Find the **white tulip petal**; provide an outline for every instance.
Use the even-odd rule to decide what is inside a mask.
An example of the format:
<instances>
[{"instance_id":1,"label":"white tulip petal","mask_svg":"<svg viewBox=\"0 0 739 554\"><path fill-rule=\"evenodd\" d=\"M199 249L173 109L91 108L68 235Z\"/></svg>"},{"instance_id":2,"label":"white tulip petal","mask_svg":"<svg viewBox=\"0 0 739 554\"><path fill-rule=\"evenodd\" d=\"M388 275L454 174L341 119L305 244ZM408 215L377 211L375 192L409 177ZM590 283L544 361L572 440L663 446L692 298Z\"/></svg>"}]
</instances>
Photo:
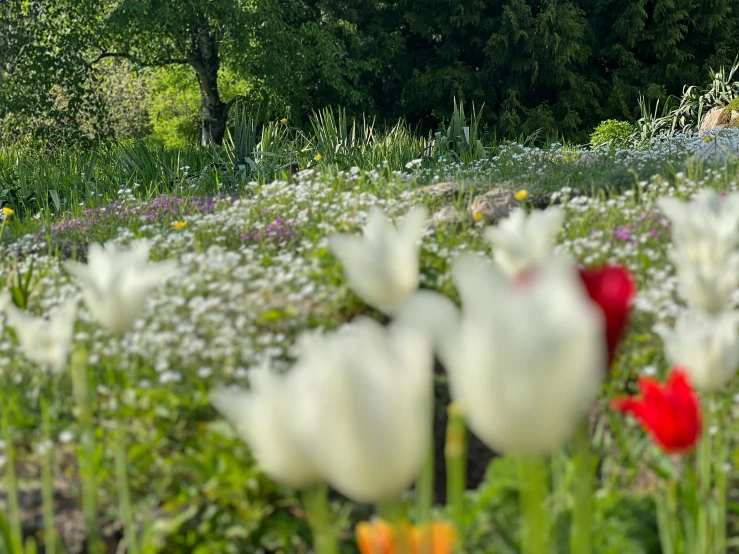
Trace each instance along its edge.
<instances>
[{"instance_id":1,"label":"white tulip petal","mask_svg":"<svg viewBox=\"0 0 739 554\"><path fill-rule=\"evenodd\" d=\"M672 198L661 198L657 204L672 223L672 248L669 254L676 268L680 294L690 307L713 313L721 312L729 303L732 294L739 286L739 192L721 199L716 191L706 189L696 194L689 203Z\"/></svg>"},{"instance_id":2,"label":"white tulip petal","mask_svg":"<svg viewBox=\"0 0 739 554\"><path fill-rule=\"evenodd\" d=\"M459 331L461 313L457 307L447 296L432 290L419 290L410 297L393 319L394 324L419 330L432 340L434 347L442 361L447 360L449 349L456 349L456 337Z\"/></svg>"},{"instance_id":3,"label":"white tulip petal","mask_svg":"<svg viewBox=\"0 0 739 554\"><path fill-rule=\"evenodd\" d=\"M68 300L54 311L48 320L31 316L24 311L18 308L11 302L5 307L8 323L15 331L22 350L29 361L56 372L61 371L67 362L71 350L77 306L77 302L73 300Z\"/></svg>"},{"instance_id":4,"label":"white tulip petal","mask_svg":"<svg viewBox=\"0 0 739 554\"><path fill-rule=\"evenodd\" d=\"M596 396L603 379L606 351L602 316L589 300L573 267L558 261L544 264L529 281L521 285L494 278L482 278L485 272L469 258L455 263L455 278L461 291L466 288L461 328L456 347L448 363L452 396L461 406L471 430L494 450L507 454L522 455L542 455L559 447L569 436Z\"/></svg>"},{"instance_id":5,"label":"white tulip petal","mask_svg":"<svg viewBox=\"0 0 739 554\"><path fill-rule=\"evenodd\" d=\"M110 242L103 246L95 243L89 246L87 265L72 260L65 263L66 270L78 279L82 287L85 303L93 318L111 332L124 333L142 313L149 291L174 273L176 265L171 260L155 264L149 263L150 247L146 241L140 241L127 250L120 249L114 243Z\"/></svg>"},{"instance_id":6,"label":"white tulip petal","mask_svg":"<svg viewBox=\"0 0 739 554\"><path fill-rule=\"evenodd\" d=\"M364 302L388 314L393 314L418 287L419 279L419 241L422 234L423 225L427 212L425 207L416 207L409 211L397 230L391 224L381 210L374 208L370 212L363 236L334 235L329 238L329 248L344 266L344 272L350 287Z\"/></svg>"},{"instance_id":7,"label":"white tulip petal","mask_svg":"<svg viewBox=\"0 0 739 554\"><path fill-rule=\"evenodd\" d=\"M552 253L559 233L564 221L564 213L560 208L551 207L546 210L534 212L528 215L521 207L512 211L509 217L500 221L498 225L490 227L485 231L485 236L493 248L494 261L505 273L512 277L517 275L537 265L548 258Z\"/></svg>"},{"instance_id":8,"label":"white tulip petal","mask_svg":"<svg viewBox=\"0 0 739 554\"><path fill-rule=\"evenodd\" d=\"M666 357L671 365L680 367L689 373L691 382L697 389L705 391L714 391L722 389L734 375L739 368L739 312L725 312L715 315L689 310L680 315L673 329L664 324L655 325L655 330L663 339Z\"/></svg>"},{"instance_id":9,"label":"white tulip petal","mask_svg":"<svg viewBox=\"0 0 739 554\"><path fill-rule=\"evenodd\" d=\"M226 419L230 421L239 434L250 447L256 459L267 475L277 481L296 488L303 488L319 481L319 476L299 444L291 424L292 417L289 412L294 406L285 377L273 374L267 367L254 370L250 373L250 383L251 387L250 391L221 388L211 392L211 401L216 408Z\"/></svg>"},{"instance_id":10,"label":"white tulip petal","mask_svg":"<svg viewBox=\"0 0 739 554\"><path fill-rule=\"evenodd\" d=\"M429 444L432 415L432 358L430 342L417 331L399 326L386 329L373 321L361 318L358 322L324 338L321 345L313 343L290 375L297 405L295 424L306 450L325 478L335 489L356 501L374 503L397 498L411 484L418 472Z\"/></svg>"}]
</instances>

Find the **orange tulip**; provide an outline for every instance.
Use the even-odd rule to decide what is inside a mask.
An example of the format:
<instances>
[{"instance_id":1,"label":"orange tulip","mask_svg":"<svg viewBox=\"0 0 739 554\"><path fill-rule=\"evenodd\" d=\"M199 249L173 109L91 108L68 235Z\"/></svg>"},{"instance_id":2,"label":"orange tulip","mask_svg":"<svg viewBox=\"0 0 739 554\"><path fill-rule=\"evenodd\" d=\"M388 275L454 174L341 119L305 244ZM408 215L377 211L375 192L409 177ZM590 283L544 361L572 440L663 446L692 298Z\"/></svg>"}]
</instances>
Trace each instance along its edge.
<instances>
[{"instance_id":1,"label":"orange tulip","mask_svg":"<svg viewBox=\"0 0 739 554\"><path fill-rule=\"evenodd\" d=\"M456 534L452 525L443 521L435 521L429 526L421 526L415 527L407 524L395 527L383 520L377 520L373 523L363 522L356 527L356 539L361 554L451 554L456 540Z\"/></svg>"}]
</instances>

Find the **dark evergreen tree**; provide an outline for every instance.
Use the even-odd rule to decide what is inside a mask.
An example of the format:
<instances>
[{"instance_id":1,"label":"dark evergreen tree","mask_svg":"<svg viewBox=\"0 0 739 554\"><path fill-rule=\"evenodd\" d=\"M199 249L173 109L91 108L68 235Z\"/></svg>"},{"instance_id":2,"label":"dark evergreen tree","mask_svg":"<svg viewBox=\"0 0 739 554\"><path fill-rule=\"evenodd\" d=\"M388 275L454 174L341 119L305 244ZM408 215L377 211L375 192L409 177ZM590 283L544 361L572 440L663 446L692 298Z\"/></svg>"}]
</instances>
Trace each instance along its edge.
<instances>
[{"instance_id":1,"label":"dark evergreen tree","mask_svg":"<svg viewBox=\"0 0 739 554\"><path fill-rule=\"evenodd\" d=\"M500 136L519 136L539 129L581 140L603 119L635 119L639 116L638 98L643 94L650 103L681 93L684 85L706 83L709 69L732 63L739 50L739 5L736 0L94 0L83 3L73 0L8 0L0 10L0 120L11 121L17 114L61 114L52 98L65 98L64 114L95 106L95 73L87 70L101 59L123 57L139 65L185 64L198 76L203 98L203 142L220 142L232 98L222 98L218 89L218 68L223 66L253 84L250 95L274 105L289 106L298 118L326 105L344 105L352 115L370 114L391 121L401 116L428 131L450 116L454 100L479 108L484 104L483 121ZM52 89L66 91L60 96L47 93Z\"/></svg>"}]
</instances>

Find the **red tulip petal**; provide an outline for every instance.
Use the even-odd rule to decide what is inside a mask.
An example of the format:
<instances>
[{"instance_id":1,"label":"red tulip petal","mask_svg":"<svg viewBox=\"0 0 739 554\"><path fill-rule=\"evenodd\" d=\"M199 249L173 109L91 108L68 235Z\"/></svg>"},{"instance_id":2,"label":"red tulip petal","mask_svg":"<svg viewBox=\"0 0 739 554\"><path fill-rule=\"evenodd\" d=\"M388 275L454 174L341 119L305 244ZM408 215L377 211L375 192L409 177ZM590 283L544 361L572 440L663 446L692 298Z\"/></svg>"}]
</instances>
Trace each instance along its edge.
<instances>
[{"instance_id":1,"label":"red tulip petal","mask_svg":"<svg viewBox=\"0 0 739 554\"><path fill-rule=\"evenodd\" d=\"M580 271L580 277L587 290L590 297L599 306L605 317L607 346L608 350L608 367L610 367L615 355L616 350L626 328L636 289L634 280L631 274L627 269L617 266L604 266L606 267L584 269Z\"/></svg>"},{"instance_id":2,"label":"red tulip petal","mask_svg":"<svg viewBox=\"0 0 739 554\"><path fill-rule=\"evenodd\" d=\"M639 379L640 396L619 398L612 402L613 408L636 419L662 449L669 453L680 453L692 450L701 435L701 411L698 396L691 386L687 374L677 367L671 374L667 382L663 384L645 376Z\"/></svg>"}]
</instances>

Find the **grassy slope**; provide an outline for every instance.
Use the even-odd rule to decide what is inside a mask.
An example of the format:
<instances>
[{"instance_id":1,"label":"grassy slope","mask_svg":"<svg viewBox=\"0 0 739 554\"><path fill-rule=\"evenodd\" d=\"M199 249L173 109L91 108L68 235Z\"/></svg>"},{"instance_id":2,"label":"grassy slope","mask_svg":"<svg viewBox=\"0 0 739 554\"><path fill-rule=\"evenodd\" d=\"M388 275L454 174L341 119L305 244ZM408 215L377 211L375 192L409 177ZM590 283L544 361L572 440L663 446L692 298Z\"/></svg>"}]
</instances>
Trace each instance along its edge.
<instances>
[{"instance_id":1,"label":"grassy slope","mask_svg":"<svg viewBox=\"0 0 739 554\"><path fill-rule=\"evenodd\" d=\"M221 180L218 171L202 173L204 153L161 153L166 163L132 166L120 149L99 156L90 175L80 175L87 157L70 154L68 163L29 157L15 172L19 175L36 164L36 173L26 181L23 203L13 204L23 219L10 223L2 240L8 262L11 252L24 251L20 272L32 265L38 287L29 308L42 315L79 291L64 271L59 256L49 255L39 228L77 219L81 221L49 235L76 244L113 239L123 244L145 237L153 243L153 257L178 259L180 273L152 296L143 319L122 339L111 337L92 325L81 307L75 343L87 349L97 391L96 415L102 447L98 470L103 502L115 516L114 430L121 425L128 435L131 488L136 502L171 518L172 532L165 543L166 552L226 552L228 546L249 553L257 543L274 550L305 552L306 530L292 501L277 501L277 490L254 467L247 451L209 407L207 392L214 383L246 383L247 369L268 359L279 368L289 367L295 337L306 329L332 328L368 310L345 286L340 266L326 249L329 233L358 231L370 206L380 205L396 218L417 200L413 191L424 183L458 177L531 190L535 199L556 190L568 216L559 247L589 265L609 261L625 264L637 275L640 293L630 332L619 355L607 396L631 388L634 377L641 372L666 372L660 341L650 330L655 321L670 321L679 310L672 269L665 254L670 235L655 213L654 199L667 194L685 197L702 186L737 191L736 163L707 159L712 169L685 153L703 152L703 144L677 141L645 152L602 152L596 161L583 161L583 153L559 147L536 151L511 144L497 150L490 160L461 164L428 161L415 173L398 166L352 170L321 163L297 182L241 183L237 177ZM74 484L75 463L67 456L77 441L72 410L69 375L45 375L24 360L7 330L0 338L1 401L8 408L22 462L34 466L41 441L39 399L49 402L58 479L65 473ZM455 295L449 274L450 262L461 250L489 251L478 225L452 233L443 229L425 238L422 254L423 285ZM613 446L620 436L607 433L600 448L611 453L604 466L603 490L616 494L641 488L633 479L644 479L644 441L636 428L617 426L631 445L626 452ZM489 486L501 505L497 514L478 513L479 544L493 544L506 534L508 501L501 486ZM165 191L188 197L226 192L236 198L204 209L197 201L187 208L150 200ZM56 191L73 213L60 216L42 202L43 186ZM584 198L573 193L595 185L603 190L613 184L626 193L609 199L601 192ZM609 518L602 523L602 536L629 535ZM627 546L625 538L613 546L614 552L649 552ZM603 514L616 509L611 494L604 494ZM14 266L7 262L0 271L3 282ZM489 519L499 530L490 538ZM175 220L187 223L180 230L171 225ZM107 210L83 213L94 205ZM53 184L43 178L55 171ZM39 221L28 217L41 210Z\"/></svg>"}]
</instances>

